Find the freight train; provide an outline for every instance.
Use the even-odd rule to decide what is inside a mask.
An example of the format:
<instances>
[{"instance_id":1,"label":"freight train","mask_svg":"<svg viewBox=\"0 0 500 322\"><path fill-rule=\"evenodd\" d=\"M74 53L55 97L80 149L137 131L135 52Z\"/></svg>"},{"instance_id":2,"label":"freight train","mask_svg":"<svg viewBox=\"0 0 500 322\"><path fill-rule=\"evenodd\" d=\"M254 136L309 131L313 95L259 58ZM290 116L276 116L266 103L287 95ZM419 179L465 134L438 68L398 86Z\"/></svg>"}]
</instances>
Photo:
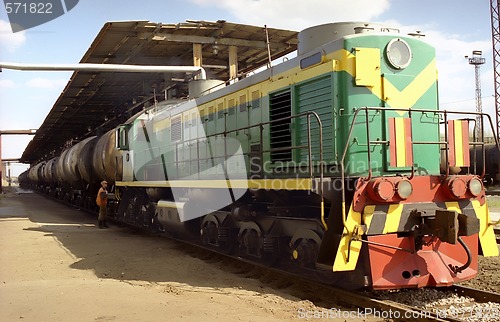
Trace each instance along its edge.
<instances>
[{"instance_id":1,"label":"freight train","mask_svg":"<svg viewBox=\"0 0 500 322\"><path fill-rule=\"evenodd\" d=\"M21 180L41 191L84 208L95 209L95 196L101 180L107 180L112 189L109 213L115 220L202 246L208 249L268 265L329 283L351 288L391 289L449 285L475 277L478 271L478 255L497 256L498 250L490 220L481 173L474 174L475 165L484 168L484 160L468 156L469 147L484 152L484 143L469 137L469 131L478 115L483 118L483 124L491 124L488 115L439 110L435 49L416 35L401 35L398 30L374 24L356 23L335 23L312 27L300 32L297 56L229 84L215 80L190 80L190 99L159 102L132 117L125 123L99 137L89 137L67 149L58 157L33 165Z\"/></svg>"},{"instance_id":2,"label":"freight train","mask_svg":"<svg viewBox=\"0 0 500 322\"><path fill-rule=\"evenodd\" d=\"M500 185L500 151L498 145L491 143L493 144L486 144L483 153L482 149L474 149L472 146L469 151L470 155L470 159L477 160L476 164L476 168L472 169L473 172L483 177L483 181L488 188L494 189Z\"/></svg>"}]
</instances>

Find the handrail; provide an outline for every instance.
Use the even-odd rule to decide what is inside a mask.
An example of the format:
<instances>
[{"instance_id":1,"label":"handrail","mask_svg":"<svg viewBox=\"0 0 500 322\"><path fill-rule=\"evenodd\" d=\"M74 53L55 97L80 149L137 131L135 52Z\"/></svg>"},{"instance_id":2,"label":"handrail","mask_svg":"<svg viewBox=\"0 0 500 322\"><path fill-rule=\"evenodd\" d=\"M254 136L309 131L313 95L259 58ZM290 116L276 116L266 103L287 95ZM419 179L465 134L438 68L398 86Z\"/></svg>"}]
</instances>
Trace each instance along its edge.
<instances>
[{"instance_id":1,"label":"handrail","mask_svg":"<svg viewBox=\"0 0 500 322\"><path fill-rule=\"evenodd\" d=\"M226 137L228 134L232 133L246 130L258 127L262 129L263 126L291 119L299 118L307 115L308 141L308 145L292 146L287 147L273 148L266 150L261 150L261 153L265 153L276 152L284 150L304 149L308 147L310 140L311 133L310 132L310 119L312 115L318 124L319 136L319 143L320 141L319 151L320 157L319 164L323 166L323 144L322 123L320 118L317 112L309 111L294 115L270 121L264 122L259 123L240 128L229 130L225 129L224 131L205 136L202 140L208 139L213 137L222 136ZM176 147L176 152L178 152L178 144L188 144L194 141L199 142L201 138L198 137L186 140L181 142L177 142ZM312 158L309 158L308 162L310 167L313 165ZM320 169L320 177L322 177L324 172L321 166ZM264 136L260 135L261 146L263 146L263 137ZM213 158L202 158L199 160L207 160ZM176 163L182 163L188 161L177 161L176 159ZM225 124L225 128L227 128L227 124ZM223 155L226 157L228 155Z\"/></svg>"},{"instance_id":2,"label":"handrail","mask_svg":"<svg viewBox=\"0 0 500 322\"><path fill-rule=\"evenodd\" d=\"M323 138L322 123L321 119L317 113L313 111L309 111L285 117L278 119L247 126L231 130L227 130L227 111L225 114L224 127L224 131L208 135L202 138L197 137L179 142L175 142L175 165L177 172L177 176L179 176L179 164L193 161L194 160L179 161L179 148L183 145L190 145L193 141L197 145L196 150L196 159L199 170L201 160L213 160L213 156L200 158L200 140L208 140L215 137L222 136L227 137L229 134L241 131L245 131L254 128L259 128L260 136L259 143L260 147L261 161L264 153L268 153L288 150L307 149L308 155L309 176L312 181L314 178L314 173L313 169L317 164L319 167L319 186L318 193L321 197L321 202L320 207L322 224L327 228L324 212L324 204L323 187L324 175L323 144ZM306 116L307 124L307 144L294 146L292 141L291 146L274 148L263 150L264 142L263 132L265 126L288 120L301 118ZM319 161L315 166L312 156L311 123L311 118L315 119L318 125L319 137ZM228 159L226 141L224 143L224 160ZM228 178L226 166L223 165L226 179ZM249 150L246 155L252 154Z\"/></svg>"},{"instance_id":3,"label":"handrail","mask_svg":"<svg viewBox=\"0 0 500 322\"><path fill-rule=\"evenodd\" d=\"M268 153L287 150L303 149L307 148L308 152L308 156L309 176L312 181L314 178L312 152L311 127L311 116L315 119L318 124L319 136L319 190L319 195L321 196L320 211L320 218L325 229L328 229L325 219L323 188L324 173L323 146L323 124L318 114L313 111L309 111L285 117L277 119L227 131L227 117L225 118L224 125L224 131L208 135L202 139L207 139L221 135L225 137L230 133L246 130L259 127L260 131L260 144L261 162L264 153ZM262 134L264 125L269 125L280 122L293 119L297 119L304 116L307 116L307 145L300 145L287 147L273 148L263 151L264 139ZM199 138L188 139L182 142L188 144L192 141L197 141L197 147L196 147L199 165L199 160L204 160L199 158ZM176 166L178 170L179 162L185 162L178 160L179 148L178 142L176 145ZM224 160L227 160L227 147L225 142L224 145ZM224 165L224 172L227 180L227 170ZM204 158L205 160L213 158ZM250 154L251 150L247 153Z\"/></svg>"},{"instance_id":4,"label":"handrail","mask_svg":"<svg viewBox=\"0 0 500 322\"><path fill-rule=\"evenodd\" d=\"M485 113L479 112L464 112L456 111L419 109L407 108L366 107L359 107L354 112L353 117L345 143L346 143L344 149L340 163L341 171L342 205L342 222L345 230L349 233L349 229L347 226L347 216L345 206L346 199L345 196L345 160L356 121L359 114L363 111L365 112L366 124L367 128L366 133L368 153L368 178L363 180L370 180L372 175L371 154L371 144L388 144L388 141L371 141L369 127L369 111L383 112L388 111L401 111L408 112L410 119L411 117L411 113L431 113L440 115L443 114L444 118L444 132L445 136L444 141L430 142L413 142L413 144L434 144L445 145L445 150L448 151L448 132L447 128L448 114L469 115L481 116L482 124L484 124L484 116L488 119L491 129L493 129L493 135L495 133L491 116ZM482 145L483 161L483 172L481 178L485 176L485 165L484 128L483 126L481 138L483 142L475 141L475 137L473 138L473 142L468 144L473 146ZM445 153L446 171L446 177L449 177L449 166L448 153ZM494 135L496 146L500 149L498 137ZM412 178L414 173L414 165L412 162L412 174L410 178ZM412 131L412 139L413 137L413 129Z\"/></svg>"}]
</instances>

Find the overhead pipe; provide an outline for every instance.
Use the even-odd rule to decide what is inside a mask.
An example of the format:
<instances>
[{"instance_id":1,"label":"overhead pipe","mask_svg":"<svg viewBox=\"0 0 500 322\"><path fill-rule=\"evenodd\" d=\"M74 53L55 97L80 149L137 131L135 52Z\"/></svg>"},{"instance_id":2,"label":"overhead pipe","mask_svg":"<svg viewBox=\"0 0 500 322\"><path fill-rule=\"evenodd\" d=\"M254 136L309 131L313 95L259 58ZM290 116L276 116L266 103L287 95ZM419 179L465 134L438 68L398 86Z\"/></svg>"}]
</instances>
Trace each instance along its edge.
<instances>
[{"instance_id":1,"label":"overhead pipe","mask_svg":"<svg viewBox=\"0 0 500 322\"><path fill-rule=\"evenodd\" d=\"M200 79L206 79L206 71L201 66L164 66L146 65L148 66L134 65L108 64L81 63L79 64L26 64L22 63L0 62L0 72L3 68L8 69L26 71L98 71L121 72L163 73L176 72L186 72L199 73Z\"/></svg>"}]
</instances>

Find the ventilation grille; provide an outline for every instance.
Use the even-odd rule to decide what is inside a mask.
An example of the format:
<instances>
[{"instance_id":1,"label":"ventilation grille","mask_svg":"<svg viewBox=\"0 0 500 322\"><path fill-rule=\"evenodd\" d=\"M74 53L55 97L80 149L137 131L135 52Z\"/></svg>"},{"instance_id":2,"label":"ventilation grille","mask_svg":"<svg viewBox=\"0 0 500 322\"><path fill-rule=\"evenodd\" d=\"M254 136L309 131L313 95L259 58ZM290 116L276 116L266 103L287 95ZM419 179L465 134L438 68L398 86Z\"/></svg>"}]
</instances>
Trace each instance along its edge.
<instances>
[{"instance_id":1,"label":"ventilation grille","mask_svg":"<svg viewBox=\"0 0 500 322\"><path fill-rule=\"evenodd\" d=\"M181 115L174 117L171 120L171 141L172 143L176 142L181 141L182 137L182 122Z\"/></svg>"},{"instance_id":2,"label":"ventilation grille","mask_svg":"<svg viewBox=\"0 0 500 322\"><path fill-rule=\"evenodd\" d=\"M291 119L279 120L291 116L291 93L289 91L283 93L272 95L270 99L270 119L272 123L270 127L271 149L271 161L275 162L279 161L284 162L292 160L292 152L291 147L292 143L291 128Z\"/></svg>"}]
</instances>

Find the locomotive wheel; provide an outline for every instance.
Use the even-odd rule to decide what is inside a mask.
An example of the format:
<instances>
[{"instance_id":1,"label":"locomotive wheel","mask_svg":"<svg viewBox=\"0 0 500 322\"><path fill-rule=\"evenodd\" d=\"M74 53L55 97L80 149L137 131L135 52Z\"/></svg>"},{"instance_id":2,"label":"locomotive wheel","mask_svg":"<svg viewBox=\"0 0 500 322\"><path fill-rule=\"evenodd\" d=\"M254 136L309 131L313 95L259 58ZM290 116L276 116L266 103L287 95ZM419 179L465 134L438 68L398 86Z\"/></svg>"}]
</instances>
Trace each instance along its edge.
<instances>
[{"instance_id":1,"label":"locomotive wheel","mask_svg":"<svg viewBox=\"0 0 500 322\"><path fill-rule=\"evenodd\" d=\"M238 236L238 240L240 248L240 252L243 256L250 257L254 257L261 258L263 253L263 234L261 228L254 222L245 222L240 229Z\"/></svg>"},{"instance_id":2,"label":"locomotive wheel","mask_svg":"<svg viewBox=\"0 0 500 322\"><path fill-rule=\"evenodd\" d=\"M258 233L255 229L247 229L241 236L240 243L240 247L243 253L250 256L261 257L260 246L260 237Z\"/></svg>"},{"instance_id":3,"label":"locomotive wheel","mask_svg":"<svg viewBox=\"0 0 500 322\"><path fill-rule=\"evenodd\" d=\"M319 251L319 247L321 240L317 233L312 230L308 229L301 229L296 231L289 245L291 250L291 259L297 263L301 266L307 267L314 268Z\"/></svg>"},{"instance_id":4,"label":"locomotive wheel","mask_svg":"<svg viewBox=\"0 0 500 322\"><path fill-rule=\"evenodd\" d=\"M150 231L155 234L158 234L165 231L163 227L159 221L156 213L154 213L151 219L151 222L149 228Z\"/></svg>"},{"instance_id":5,"label":"locomotive wheel","mask_svg":"<svg viewBox=\"0 0 500 322\"><path fill-rule=\"evenodd\" d=\"M159 232L159 223L156 216L154 204L150 203L148 205L144 206L142 206L141 211L141 215L143 219L143 224L147 229L149 231L155 234Z\"/></svg>"},{"instance_id":6,"label":"locomotive wheel","mask_svg":"<svg viewBox=\"0 0 500 322\"><path fill-rule=\"evenodd\" d=\"M78 194L75 200L75 204L77 207L82 208L83 206L83 199L82 195Z\"/></svg>"},{"instance_id":7,"label":"locomotive wheel","mask_svg":"<svg viewBox=\"0 0 500 322\"><path fill-rule=\"evenodd\" d=\"M124 213L124 222L132 224L135 224L138 210L135 204L131 203L132 204L129 204L125 212Z\"/></svg>"},{"instance_id":8,"label":"locomotive wheel","mask_svg":"<svg viewBox=\"0 0 500 322\"><path fill-rule=\"evenodd\" d=\"M216 247L220 246L218 235L219 227L219 223L218 219L214 216L209 214L205 216L201 224L200 237L201 235L201 241L203 245L208 246L210 245Z\"/></svg>"},{"instance_id":9,"label":"locomotive wheel","mask_svg":"<svg viewBox=\"0 0 500 322\"><path fill-rule=\"evenodd\" d=\"M212 214L210 214L205 216L201 224L200 234L201 242L204 246L213 248L222 253L229 254L233 253L234 249L237 244L235 238L234 228L227 224L224 220L220 224L220 219Z\"/></svg>"},{"instance_id":10,"label":"locomotive wheel","mask_svg":"<svg viewBox=\"0 0 500 322\"><path fill-rule=\"evenodd\" d=\"M204 223L204 224L201 231L202 244L206 246L209 245L217 247L219 246L218 239L218 225L212 221L208 221Z\"/></svg>"},{"instance_id":11,"label":"locomotive wheel","mask_svg":"<svg viewBox=\"0 0 500 322\"><path fill-rule=\"evenodd\" d=\"M300 265L305 267L314 268L319 248L318 244L314 240L310 239L301 239L297 244L297 246L293 249L292 254L292 259L300 264Z\"/></svg>"}]
</instances>

